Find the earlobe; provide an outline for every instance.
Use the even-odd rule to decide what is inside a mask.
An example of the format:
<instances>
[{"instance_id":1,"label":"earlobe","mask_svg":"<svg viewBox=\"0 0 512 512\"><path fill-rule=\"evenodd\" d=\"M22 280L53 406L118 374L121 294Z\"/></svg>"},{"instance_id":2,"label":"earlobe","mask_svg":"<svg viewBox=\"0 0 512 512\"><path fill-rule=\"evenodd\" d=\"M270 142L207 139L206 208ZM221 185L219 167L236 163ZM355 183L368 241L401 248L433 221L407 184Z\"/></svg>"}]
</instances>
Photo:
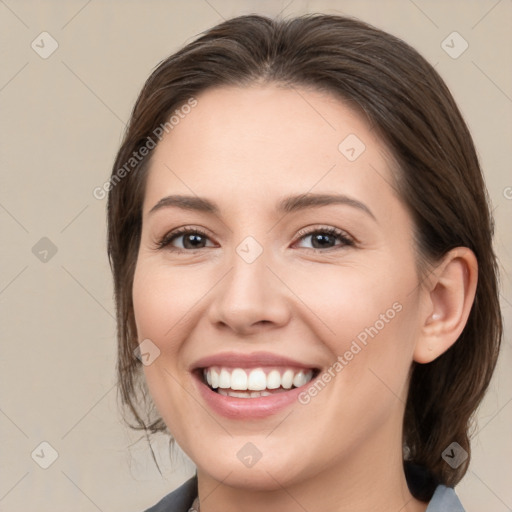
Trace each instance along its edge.
<instances>
[{"instance_id":1,"label":"earlobe","mask_svg":"<svg viewBox=\"0 0 512 512\"><path fill-rule=\"evenodd\" d=\"M420 334L415 347L413 358L417 363L428 363L434 360L446 351L455 343L465 327L474 300L478 276L478 267L475 255L468 247L458 247L448 252L431 275L428 288L426 290L428 306L426 315L421 319Z\"/></svg>"}]
</instances>

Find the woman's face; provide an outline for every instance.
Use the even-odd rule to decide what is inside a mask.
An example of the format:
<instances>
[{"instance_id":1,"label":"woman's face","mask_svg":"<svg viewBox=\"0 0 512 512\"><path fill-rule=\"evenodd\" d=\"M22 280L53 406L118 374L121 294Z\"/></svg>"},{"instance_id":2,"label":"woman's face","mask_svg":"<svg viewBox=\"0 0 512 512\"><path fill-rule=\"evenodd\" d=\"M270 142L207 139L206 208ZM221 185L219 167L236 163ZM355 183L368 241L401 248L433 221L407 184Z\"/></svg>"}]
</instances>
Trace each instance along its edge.
<instances>
[{"instance_id":1,"label":"woman's face","mask_svg":"<svg viewBox=\"0 0 512 512\"><path fill-rule=\"evenodd\" d=\"M247 88L221 88L209 90L197 97L197 105L179 120L153 151L143 208L143 229L133 285L134 308L139 341L147 340L144 373L154 402L175 439L198 466L198 472L218 481L260 490L289 485L334 469L352 468L347 478L357 478L360 472L385 460L387 464L401 464L401 426L414 347L425 306L416 270L411 216L397 196L385 147L362 117L333 96L310 90L257 85Z\"/></svg>"}]
</instances>

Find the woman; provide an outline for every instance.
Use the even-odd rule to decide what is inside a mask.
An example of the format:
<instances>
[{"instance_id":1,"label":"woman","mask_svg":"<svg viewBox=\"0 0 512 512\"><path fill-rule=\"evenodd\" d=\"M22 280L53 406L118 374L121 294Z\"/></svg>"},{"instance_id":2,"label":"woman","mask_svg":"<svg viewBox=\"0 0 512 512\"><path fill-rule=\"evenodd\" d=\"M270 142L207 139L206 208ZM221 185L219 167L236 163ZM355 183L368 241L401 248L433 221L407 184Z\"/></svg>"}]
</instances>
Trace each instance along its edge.
<instances>
[{"instance_id":1,"label":"woman","mask_svg":"<svg viewBox=\"0 0 512 512\"><path fill-rule=\"evenodd\" d=\"M354 19L327 15L310 15L283 21L252 15L224 21L158 65L142 89L113 169L108 204L108 250L115 281L119 350L118 374L121 396L137 428L152 432L167 430L198 467L196 475L149 511L226 511L447 511L464 510L453 489L467 471L470 449L467 428L493 373L501 337L496 262L492 247L492 223L483 179L471 137L453 98L437 73L416 51L397 38Z\"/></svg>"}]
</instances>

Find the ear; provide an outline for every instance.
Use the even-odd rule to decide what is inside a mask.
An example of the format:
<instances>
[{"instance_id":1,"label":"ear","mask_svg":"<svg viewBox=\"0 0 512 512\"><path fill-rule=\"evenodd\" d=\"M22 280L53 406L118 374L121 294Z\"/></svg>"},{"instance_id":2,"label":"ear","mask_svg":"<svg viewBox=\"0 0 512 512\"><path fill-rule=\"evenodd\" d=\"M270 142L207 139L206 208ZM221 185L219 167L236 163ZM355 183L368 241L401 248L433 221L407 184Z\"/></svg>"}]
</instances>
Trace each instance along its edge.
<instances>
[{"instance_id":1,"label":"ear","mask_svg":"<svg viewBox=\"0 0 512 512\"><path fill-rule=\"evenodd\" d=\"M413 359L419 363L428 363L434 360L446 351L455 343L465 327L474 300L478 276L478 266L475 254L467 247L457 247L446 254L431 275L425 285L426 312L421 319L420 334L414 350Z\"/></svg>"}]
</instances>

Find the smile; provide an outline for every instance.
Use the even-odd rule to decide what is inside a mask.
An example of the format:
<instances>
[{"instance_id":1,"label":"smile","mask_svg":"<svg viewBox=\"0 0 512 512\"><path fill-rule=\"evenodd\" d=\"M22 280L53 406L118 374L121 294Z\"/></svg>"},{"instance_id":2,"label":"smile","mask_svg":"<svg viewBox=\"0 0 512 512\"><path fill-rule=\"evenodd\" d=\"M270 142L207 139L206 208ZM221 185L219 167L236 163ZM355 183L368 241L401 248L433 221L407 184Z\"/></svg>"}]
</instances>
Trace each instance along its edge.
<instances>
[{"instance_id":1,"label":"smile","mask_svg":"<svg viewBox=\"0 0 512 512\"><path fill-rule=\"evenodd\" d=\"M239 398L256 398L268 396L303 386L312 380L314 374L313 370L286 368L251 368L253 369L221 367L215 366L203 369L204 382L213 390L222 395Z\"/></svg>"},{"instance_id":2,"label":"smile","mask_svg":"<svg viewBox=\"0 0 512 512\"><path fill-rule=\"evenodd\" d=\"M202 358L191 365L190 369L199 392L207 408L217 414L232 419L261 419L271 416L296 403L300 392L320 374L320 367L309 365L303 362L267 352L254 352L250 354L244 354L233 352L225 352Z\"/></svg>"}]
</instances>

